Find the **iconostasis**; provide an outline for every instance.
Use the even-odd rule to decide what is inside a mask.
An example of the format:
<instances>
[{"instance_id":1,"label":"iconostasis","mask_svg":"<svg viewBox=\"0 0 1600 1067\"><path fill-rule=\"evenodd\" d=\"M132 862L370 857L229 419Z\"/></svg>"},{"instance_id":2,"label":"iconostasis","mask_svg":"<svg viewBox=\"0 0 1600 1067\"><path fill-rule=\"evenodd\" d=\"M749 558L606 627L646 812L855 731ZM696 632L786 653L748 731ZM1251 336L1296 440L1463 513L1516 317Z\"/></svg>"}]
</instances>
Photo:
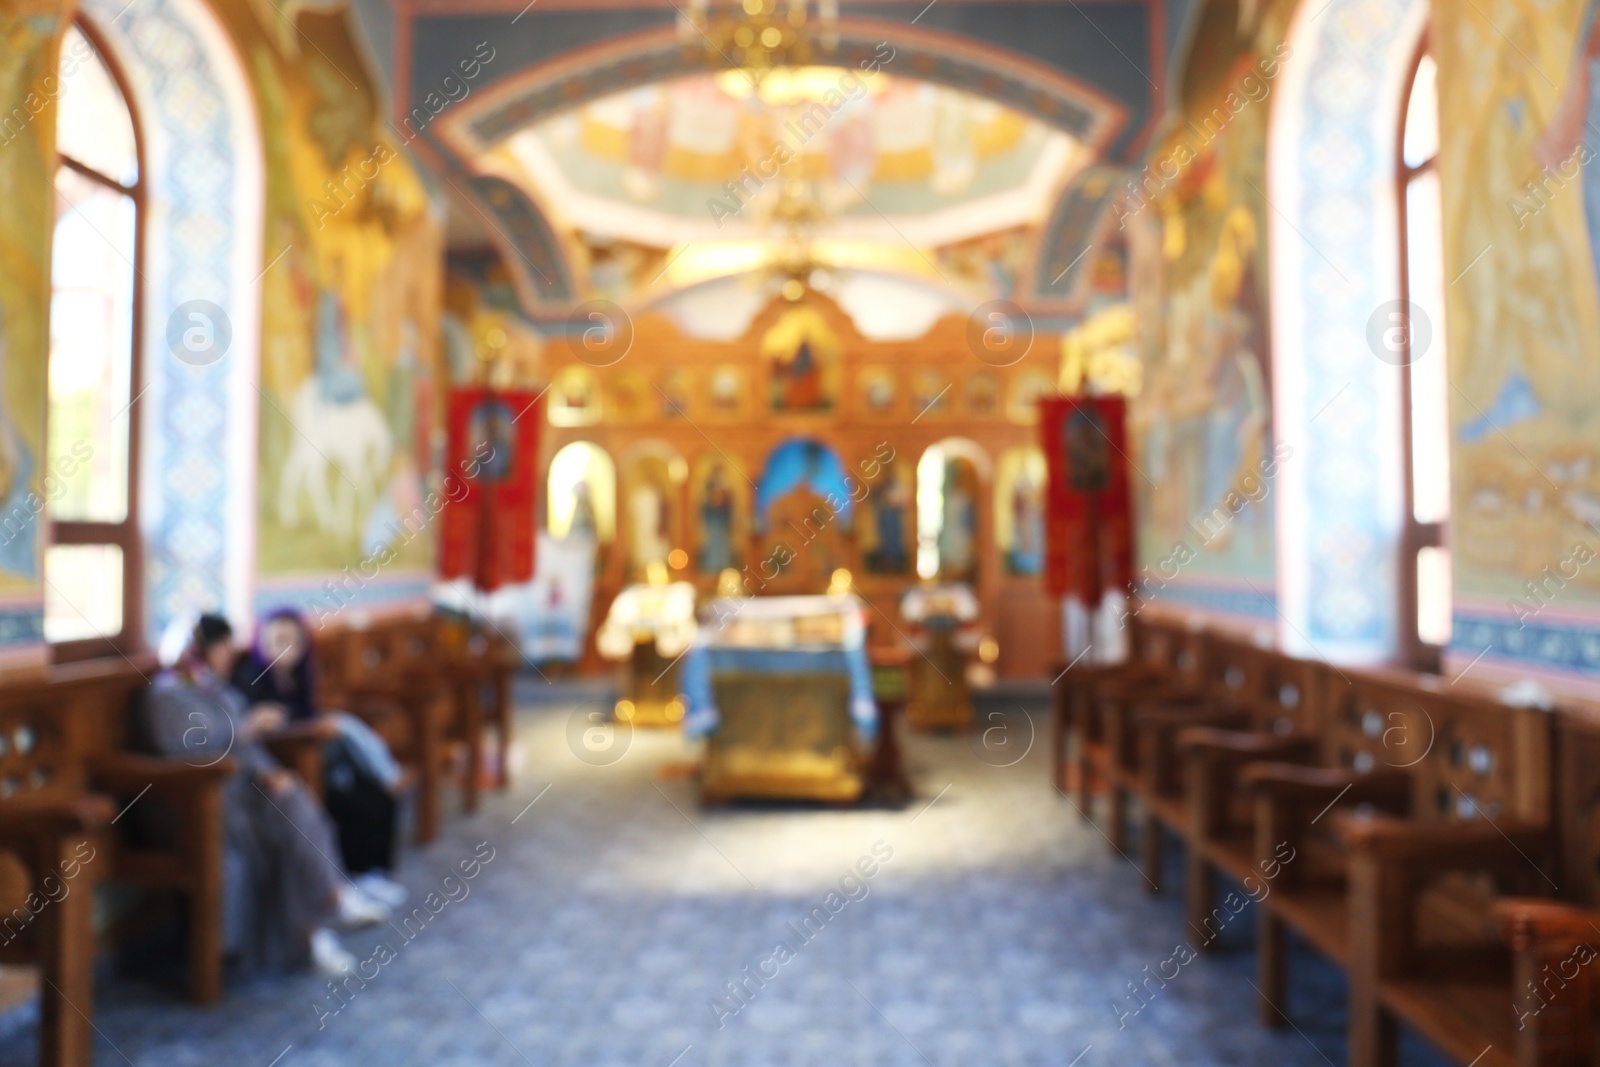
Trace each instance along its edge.
<instances>
[{"instance_id":1,"label":"iconostasis","mask_svg":"<svg viewBox=\"0 0 1600 1067\"><path fill-rule=\"evenodd\" d=\"M664 314L636 316L628 353L595 356L578 333L546 340L545 521L551 535L590 534L597 541L595 604L602 606L657 559L708 596L727 567L741 572L751 593L822 593L835 568L848 568L874 611L874 641L888 644L909 628L898 614L902 593L923 578L972 582L989 632L998 639L1002 675L1039 675L1056 653L1058 620L1042 588L1044 460L1037 446L1036 399L1056 392L1059 339L1040 337L1010 366L991 366L973 355L966 316L947 314L914 340L869 340L834 300L807 288L793 301L777 294L754 316L743 335L727 342L690 337Z\"/></svg>"}]
</instances>

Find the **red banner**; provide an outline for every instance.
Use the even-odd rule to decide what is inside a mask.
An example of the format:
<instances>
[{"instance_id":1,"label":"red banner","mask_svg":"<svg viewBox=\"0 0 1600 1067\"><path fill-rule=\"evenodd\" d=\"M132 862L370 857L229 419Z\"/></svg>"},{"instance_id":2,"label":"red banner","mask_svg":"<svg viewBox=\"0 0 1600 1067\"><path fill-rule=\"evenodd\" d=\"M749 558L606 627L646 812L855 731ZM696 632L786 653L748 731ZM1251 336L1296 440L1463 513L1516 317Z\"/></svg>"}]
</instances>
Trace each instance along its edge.
<instances>
[{"instance_id":1,"label":"red banner","mask_svg":"<svg viewBox=\"0 0 1600 1067\"><path fill-rule=\"evenodd\" d=\"M1052 595L1077 597L1094 607L1107 589L1127 589L1132 580L1132 523L1126 447L1126 405L1121 397L1061 397L1040 399L1041 444L1048 466L1046 584Z\"/></svg>"},{"instance_id":2,"label":"red banner","mask_svg":"<svg viewBox=\"0 0 1600 1067\"><path fill-rule=\"evenodd\" d=\"M533 578L535 561L538 466L538 429L543 419L538 393L469 388L453 390L449 399L447 439L448 462L442 491L446 501L443 511L439 569L442 579L469 577L478 589L489 592L505 584L529 581Z\"/></svg>"}]
</instances>

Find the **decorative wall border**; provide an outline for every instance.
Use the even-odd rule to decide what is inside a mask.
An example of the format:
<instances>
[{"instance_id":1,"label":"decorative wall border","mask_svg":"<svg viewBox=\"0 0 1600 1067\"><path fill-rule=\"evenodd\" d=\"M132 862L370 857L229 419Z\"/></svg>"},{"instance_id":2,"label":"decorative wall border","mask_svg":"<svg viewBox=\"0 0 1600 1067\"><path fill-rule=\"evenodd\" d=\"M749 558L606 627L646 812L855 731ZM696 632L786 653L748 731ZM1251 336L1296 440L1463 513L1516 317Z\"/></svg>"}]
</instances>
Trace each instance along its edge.
<instances>
[{"instance_id":1,"label":"decorative wall border","mask_svg":"<svg viewBox=\"0 0 1600 1067\"><path fill-rule=\"evenodd\" d=\"M172 620L191 610L224 610L243 622L253 570L256 430L254 387L259 371L259 294L262 167L259 132L250 86L226 32L201 0L84 0L86 10L123 64L144 117L145 164L148 170L142 393L142 469L138 472L146 589L144 630L152 644ZM220 306L231 328L231 346L219 361L197 367L173 357L167 338L168 316L181 304L198 298Z\"/></svg>"},{"instance_id":2,"label":"decorative wall border","mask_svg":"<svg viewBox=\"0 0 1600 1067\"><path fill-rule=\"evenodd\" d=\"M1275 404L1281 434L1305 457L1286 469L1278 506L1279 586L1291 646L1307 654L1320 647L1328 657L1358 662L1391 659L1398 644L1396 573L1403 516L1400 465L1399 371L1376 358L1364 339L1367 320L1376 309L1399 292L1393 170L1401 81L1426 16L1427 0L1333 0L1302 4L1289 34L1293 49L1272 104L1267 196L1274 213L1270 236L1274 284L1272 298Z\"/></svg>"}]
</instances>

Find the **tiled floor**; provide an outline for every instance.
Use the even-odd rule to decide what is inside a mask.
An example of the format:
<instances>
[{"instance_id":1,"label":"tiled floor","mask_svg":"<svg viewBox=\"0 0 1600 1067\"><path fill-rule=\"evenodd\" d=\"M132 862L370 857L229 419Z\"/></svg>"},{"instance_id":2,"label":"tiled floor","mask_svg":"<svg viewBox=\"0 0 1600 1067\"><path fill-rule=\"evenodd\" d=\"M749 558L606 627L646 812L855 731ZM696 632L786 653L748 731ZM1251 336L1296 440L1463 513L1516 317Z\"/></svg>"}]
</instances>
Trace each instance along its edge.
<instances>
[{"instance_id":1,"label":"tiled floor","mask_svg":"<svg viewBox=\"0 0 1600 1067\"><path fill-rule=\"evenodd\" d=\"M1188 940L1175 895L1148 897L1138 874L1049 787L1040 743L1016 764L964 737L912 738L908 753L921 797L903 812L731 808L706 813L673 766L692 755L672 734L638 732L623 746L594 749L581 701L532 705L521 714L521 770L510 794L492 796L475 818L451 818L441 842L408 858L402 875L418 897L435 888L455 894L421 929L369 931L346 940L363 957L385 940L394 956L374 955L376 976L339 1011L325 984L307 976L235 987L219 1008L194 1010L167 991L122 978L103 983L96 1017L102 1036L96 1062L140 1067L507 1064L655 1067L711 1065L1215 1065L1221 1067L1342 1064L1343 982L1312 956L1297 959L1289 1012L1295 1027L1266 1032L1254 1023L1249 914L1227 930L1225 950L1187 964L1134 1015L1126 990ZM0 1066L33 1063L33 1036L25 1020L0 1025ZM735 1014L726 988L746 967L769 976ZM1017 748L1043 719L1012 712L1004 723ZM873 877L844 883L851 896L826 897L859 862L877 854ZM494 854L469 883L443 881L461 860ZM1425 1049L1407 1047L1406 1067L1435 1062ZM813 920L808 939L795 931L819 904L828 921ZM783 940L798 951L780 963L773 950Z\"/></svg>"}]
</instances>

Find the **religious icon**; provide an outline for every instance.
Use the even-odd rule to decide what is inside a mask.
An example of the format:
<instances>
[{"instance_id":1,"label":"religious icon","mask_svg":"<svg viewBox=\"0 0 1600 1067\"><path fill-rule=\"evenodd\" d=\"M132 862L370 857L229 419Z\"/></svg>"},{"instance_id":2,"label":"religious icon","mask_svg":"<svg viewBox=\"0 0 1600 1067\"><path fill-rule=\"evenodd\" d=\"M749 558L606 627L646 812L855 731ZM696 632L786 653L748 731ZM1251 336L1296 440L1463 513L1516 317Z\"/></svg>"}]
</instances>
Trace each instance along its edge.
<instances>
[{"instance_id":1,"label":"religious icon","mask_svg":"<svg viewBox=\"0 0 1600 1067\"><path fill-rule=\"evenodd\" d=\"M908 517L912 506L912 492L909 481L897 464L889 464L884 469L881 482L876 486L866 504L867 517L870 524L869 543L864 555L867 570L872 574L901 575L908 572L910 560L907 541L909 529Z\"/></svg>"},{"instance_id":2,"label":"religious icon","mask_svg":"<svg viewBox=\"0 0 1600 1067\"><path fill-rule=\"evenodd\" d=\"M776 412L811 412L831 410L834 405L839 347L838 340L816 308L801 306L789 310L763 337L760 350L769 363L770 377L770 408Z\"/></svg>"},{"instance_id":3,"label":"religious icon","mask_svg":"<svg viewBox=\"0 0 1600 1067\"><path fill-rule=\"evenodd\" d=\"M977 372L967 378L964 384L964 397L967 413L975 417L988 418L999 414L1001 387L998 376L991 372Z\"/></svg>"},{"instance_id":4,"label":"religious icon","mask_svg":"<svg viewBox=\"0 0 1600 1067\"><path fill-rule=\"evenodd\" d=\"M927 415L940 415L948 411L951 382L948 377L934 370L924 369L916 372L912 377L911 395L912 407L917 418Z\"/></svg>"},{"instance_id":5,"label":"religious icon","mask_svg":"<svg viewBox=\"0 0 1600 1067\"><path fill-rule=\"evenodd\" d=\"M637 371L628 370L616 372L607 371L605 383L608 419L617 422L636 422L648 418L652 400L657 396L645 375Z\"/></svg>"},{"instance_id":6,"label":"religious icon","mask_svg":"<svg viewBox=\"0 0 1600 1067\"><path fill-rule=\"evenodd\" d=\"M580 480L573 486L572 493L573 500L571 522L569 529L571 535L590 538L596 537L597 527L592 492L588 480Z\"/></svg>"},{"instance_id":7,"label":"religious icon","mask_svg":"<svg viewBox=\"0 0 1600 1067\"><path fill-rule=\"evenodd\" d=\"M1038 420L1038 402L1040 398L1057 395L1056 382L1052 376L1042 371L1026 371L1012 381L1007 404L1006 416L1009 421L1024 425L1035 425Z\"/></svg>"},{"instance_id":8,"label":"religious icon","mask_svg":"<svg viewBox=\"0 0 1600 1067\"><path fill-rule=\"evenodd\" d=\"M688 414L690 390L688 376L683 370L671 369L661 375L657 387L662 416L666 419L686 418Z\"/></svg>"},{"instance_id":9,"label":"religious icon","mask_svg":"<svg viewBox=\"0 0 1600 1067\"><path fill-rule=\"evenodd\" d=\"M629 489L628 506L630 561L636 571L643 571L650 563L663 561L670 550L668 497L659 484L642 477Z\"/></svg>"},{"instance_id":10,"label":"religious icon","mask_svg":"<svg viewBox=\"0 0 1600 1067\"><path fill-rule=\"evenodd\" d=\"M711 373L708 387L709 409L712 414L719 416L733 417L739 415L744 403L744 370L736 366L724 365L716 368Z\"/></svg>"},{"instance_id":11,"label":"religious icon","mask_svg":"<svg viewBox=\"0 0 1600 1067\"><path fill-rule=\"evenodd\" d=\"M1101 493L1109 486L1111 470L1110 444L1099 413L1089 407L1076 407L1067 414L1063 437L1070 483L1074 493Z\"/></svg>"},{"instance_id":12,"label":"religious icon","mask_svg":"<svg viewBox=\"0 0 1600 1067\"><path fill-rule=\"evenodd\" d=\"M996 480L996 539L1001 547L1007 572L1019 576L1035 576L1042 573L1044 562L1045 487L1048 480L1044 453L1035 447L1010 449L1001 459Z\"/></svg>"},{"instance_id":13,"label":"religious icon","mask_svg":"<svg viewBox=\"0 0 1600 1067\"><path fill-rule=\"evenodd\" d=\"M975 577L977 550L977 471L969 460L951 457L944 465L941 520L937 542L940 578L951 580L970 580Z\"/></svg>"},{"instance_id":14,"label":"religious icon","mask_svg":"<svg viewBox=\"0 0 1600 1067\"><path fill-rule=\"evenodd\" d=\"M551 425L567 427L595 425L600 419L601 409L599 383L592 368L581 366L569 366L556 373L550 386L547 405L548 418Z\"/></svg>"},{"instance_id":15,"label":"religious icon","mask_svg":"<svg viewBox=\"0 0 1600 1067\"><path fill-rule=\"evenodd\" d=\"M472 456L487 455L478 468L477 479L490 484L504 480L514 465L514 446L513 413L502 399L491 396L479 402L473 409L469 417L467 436Z\"/></svg>"},{"instance_id":16,"label":"religious icon","mask_svg":"<svg viewBox=\"0 0 1600 1067\"><path fill-rule=\"evenodd\" d=\"M734 539L735 496L729 482L725 465L719 461L711 465L702 486L699 507L700 529L700 542L697 557L697 570L703 574L714 574L735 566Z\"/></svg>"},{"instance_id":17,"label":"religious icon","mask_svg":"<svg viewBox=\"0 0 1600 1067\"><path fill-rule=\"evenodd\" d=\"M893 373L882 367L865 368L861 376L861 395L865 411L874 414L887 414L893 410L896 397L896 385Z\"/></svg>"}]
</instances>

